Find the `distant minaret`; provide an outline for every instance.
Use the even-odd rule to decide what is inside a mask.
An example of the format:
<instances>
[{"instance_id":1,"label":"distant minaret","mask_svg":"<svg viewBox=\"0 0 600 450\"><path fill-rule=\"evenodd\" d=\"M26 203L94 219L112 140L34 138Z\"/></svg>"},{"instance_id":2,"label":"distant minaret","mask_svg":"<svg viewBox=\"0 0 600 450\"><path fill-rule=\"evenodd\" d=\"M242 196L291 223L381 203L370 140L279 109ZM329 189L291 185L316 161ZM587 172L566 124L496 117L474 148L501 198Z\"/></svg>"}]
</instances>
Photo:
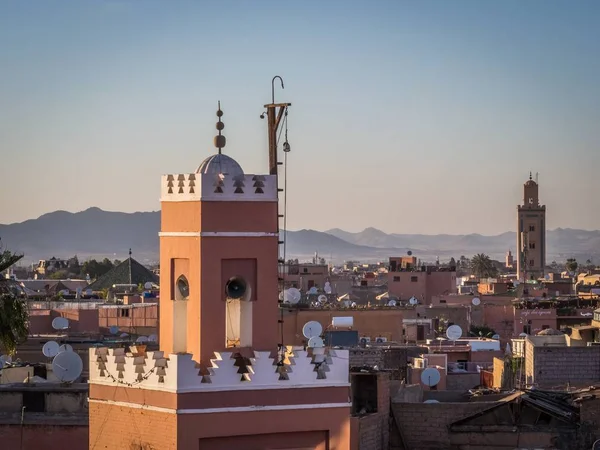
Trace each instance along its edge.
<instances>
[{"instance_id":1,"label":"distant minaret","mask_svg":"<svg viewBox=\"0 0 600 450\"><path fill-rule=\"evenodd\" d=\"M539 198L539 185L534 179L530 171L529 180L524 184L523 195L523 204L517 207L518 216L517 231L517 271L519 279L524 280L522 281L543 278L545 273L546 245L546 209L545 205L540 205ZM536 181L538 177L536 173Z\"/></svg>"}]
</instances>

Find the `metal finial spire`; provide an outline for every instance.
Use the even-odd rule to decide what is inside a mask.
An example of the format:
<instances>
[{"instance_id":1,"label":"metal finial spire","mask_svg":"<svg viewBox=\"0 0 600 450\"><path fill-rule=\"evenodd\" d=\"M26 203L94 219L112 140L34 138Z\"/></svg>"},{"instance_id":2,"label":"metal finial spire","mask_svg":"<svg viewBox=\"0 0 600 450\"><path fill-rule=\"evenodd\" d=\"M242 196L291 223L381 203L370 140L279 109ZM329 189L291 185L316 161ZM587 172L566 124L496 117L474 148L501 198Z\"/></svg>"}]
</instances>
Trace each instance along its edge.
<instances>
[{"instance_id":1,"label":"metal finial spire","mask_svg":"<svg viewBox=\"0 0 600 450\"><path fill-rule=\"evenodd\" d=\"M529 180L532 180L532 173L530 170Z\"/></svg>"},{"instance_id":2,"label":"metal finial spire","mask_svg":"<svg viewBox=\"0 0 600 450\"><path fill-rule=\"evenodd\" d=\"M218 135L214 139L214 144L218 149L218 154L222 154L222 148L224 148L226 144L226 138L221 133L224 128L224 124L221 120L223 113L220 106L220 100L218 103L218 109L216 114L219 119L216 125L216 129L218 130Z\"/></svg>"}]
</instances>

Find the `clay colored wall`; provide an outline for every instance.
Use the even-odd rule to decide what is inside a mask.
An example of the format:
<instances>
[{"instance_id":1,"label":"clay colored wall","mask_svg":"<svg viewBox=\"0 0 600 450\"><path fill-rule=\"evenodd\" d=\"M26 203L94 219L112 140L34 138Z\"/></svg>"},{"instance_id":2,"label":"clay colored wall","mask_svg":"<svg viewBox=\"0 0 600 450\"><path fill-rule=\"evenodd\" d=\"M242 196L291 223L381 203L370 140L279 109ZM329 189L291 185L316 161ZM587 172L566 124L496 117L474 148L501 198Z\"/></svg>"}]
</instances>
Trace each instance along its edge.
<instances>
[{"instance_id":1,"label":"clay colored wall","mask_svg":"<svg viewBox=\"0 0 600 450\"><path fill-rule=\"evenodd\" d=\"M284 342L288 345L303 345L306 340L302 334L302 327L309 321L318 321L324 328L330 327L333 317L346 317L350 316L354 318L353 329L358 331L360 336L368 336L372 338L379 336L387 337L388 341L403 342L402 327L402 321L404 316L405 310L400 309L378 310L345 310L341 311L312 309L308 310L289 309L284 309Z\"/></svg>"},{"instance_id":2,"label":"clay colored wall","mask_svg":"<svg viewBox=\"0 0 600 450\"><path fill-rule=\"evenodd\" d=\"M66 447L70 450L89 450L88 431L88 426L35 425L26 425L22 427L19 425L6 425L0 424L0 448L8 450L65 450Z\"/></svg>"}]
</instances>

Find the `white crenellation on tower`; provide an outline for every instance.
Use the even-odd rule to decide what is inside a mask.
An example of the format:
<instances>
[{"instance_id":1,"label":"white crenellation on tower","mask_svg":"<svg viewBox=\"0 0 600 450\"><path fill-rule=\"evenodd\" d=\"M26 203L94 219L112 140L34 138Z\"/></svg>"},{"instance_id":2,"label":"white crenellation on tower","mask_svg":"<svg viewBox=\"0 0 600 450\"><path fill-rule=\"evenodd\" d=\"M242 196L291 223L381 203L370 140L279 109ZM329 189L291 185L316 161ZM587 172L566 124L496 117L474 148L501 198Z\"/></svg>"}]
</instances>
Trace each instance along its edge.
<instances>
[{"instance_id":1,"label":"white crenellation on tower","mask_svg":"<svg viewBox=\"0 0 600 450\"><path fill-rule=\"evenodd\" d=\"M275 389L288 387L335 386L349 386L348 350L323 349L315 354L313 349L312 355L300 347L287 347L285 362L285 377L281 377L277 365L268 352L255 351L247 373L240 373L240 368L236 366L232 352L215 353L208 375L202 375L198 369L198 365L189 354L171 354L167 359L162 351L146 352L144 346L132 346L128 351L123 348L97 348L90 351L89 382L94 384L113 385L117 383L149 389L173 392L198 392L214 390L247 389Z\"/></svg>"},{"instance_id":2,"label":"white crenellation on tower","mask_svg":"<svg viewBox=\"0 0 600 450\"><path fill-rule=\"evenodd\" d=\"M211 174L192 173L188 174L170 174L161 176L161 202L172 201L176 202L205 200L212 201L277 201L277 181L275 175L237 175L232 177L224 174L215 175Z\"/></svg>"}]
</instances>

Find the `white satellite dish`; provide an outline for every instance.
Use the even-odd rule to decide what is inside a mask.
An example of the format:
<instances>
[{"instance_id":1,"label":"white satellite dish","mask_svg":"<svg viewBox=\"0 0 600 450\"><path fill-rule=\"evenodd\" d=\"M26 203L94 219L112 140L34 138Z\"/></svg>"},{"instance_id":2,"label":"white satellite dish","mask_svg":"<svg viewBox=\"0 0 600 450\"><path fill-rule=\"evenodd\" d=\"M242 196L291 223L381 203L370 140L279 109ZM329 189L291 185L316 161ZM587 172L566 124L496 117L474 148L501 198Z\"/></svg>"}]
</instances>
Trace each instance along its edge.
<instances>
[{"instance_id":1,"label":"white satellite dish","mask_svg":"<svg viewBox=\"0 0 600 450\"><path fill-rule=\"evenodd\" d=\"M320 348L324 347L324 343L323 339L319 336L312 336L308 341L307 347L312 348Z\"/></svg>"},{"instance_id":2,"label":"white satellite dish","mask_svg":"<svg viewBox=\"0 0 600 450\"><path fill-rule=\"evenodd\" d=\"M424 385L432 387L436 385L440 382L441 378L440 372L434 368L426 368L421 374L421 381Z\"/></svg>"},{"instance_id":3,"label":"white satellite dish","mask_svg":"<svg viewBox=\"0 0 600 450\"><path fill-rule=\"evenodd\" d=\"M63 317L57 317L53 319L52 323L52 327L56 330L63 330L68 328L69 324L69 320Z\"/></svg>"},{"instance_id":4,"label":"white satellite dish","mask_svg":"<svg viewBox=\"0 0 600 450\"><path fill-rule=\"evenodd\" d=\"M149 290L151 290L153 286L154 285L150 282L146 282L144 285L144 289Z\"/></svg>"},{"instance_id":5,"label":"white satellite dish","mask_svg":"<svg viewBox=\"0 0 600 450\"><path fill-rule=\"evenodd\" d=\"M156 334L152 334L148 336L148 342L157 342L158 340L158 338Z\"/></svg>"},{"instance_id":6,"label":"white satellite dish","mask_svg":"<svg viewBox=\"0 0 600 450\"><path fill-rule=\"evenodd\" d=\"M324 287L324 289L323 289L326 294L331 294L332 290L331 287L330 282L325 282Z\"/></svg>"},{"instance_id":7,"label":"white satellite dish","mask_svg":"<svg viewBox=\"0 0 600 450\"><path fill-rule=\"evenodd\" d=\"M304 325L302 330L303 336L307 339L309 339L316 336L320 336L321 335L323 330L322 326L319 322L315 321L309 321Z\"/></svg>"},{"instance_id":8,"label":"white satellite dish","mask_svg":"<svg viewBox=\"0 0 600 450\"><path fill-rule=\"evenodd\" d=\"M412 305L417 305L418 303L418 299L413 296L409 300L409 304Z\"/></svg>"},{"instance_id":9,"label":"white satellite dish","mask_svg":"<svg viewBox=\"0 0 600 450\"><path fill-rule=\"evenodd\" d=\"M61 290L60 293L60 294L65 295L69 295L70 293L71 292L67 289L63 289L65 290Z\"/></svg>"},{"instance_id":10,"label":"white satellite dish","mask_svg":"<svg viewBox=\"0 0 600 450\"><path fill-rule=\"evenodd\" d=\"M492 339L496 340L500 340L500 335L498 334L494 334L492 337Z\"/></svg>"},{"instance_id":11,"label":"white satellite dish","mask_svg":"<svg viewBox=\"0 0 600 450\"><path fill-rule=\"evenodd\" d=\"M1 355L0 358L0 369L4 367L12 362L12 359L10 355Z\"/></svg>"},{"instance_id":12,"label":"white satellite dish","mask_svg":"<svg viewBox=\"0 0 600 450\"><path fill-rule=\"evenodd\" d=\"M65 352L73 352L73 347L69 344L62 344L64 345L60 345L58 353Z\"/></svg>"},{"instance_id":13,"label":"white satellite dish","mask_svg":"<svg viewBox=\"0 0 600 450\"><path fill-rule=\"evenodd\" d=\"M439 401L434 399L427 399L429 400L425 400L423 403L431 404L434 403L439 403Z\"/></svg>"},{"instance_id":14,"label":"white satellite dish","mask_svg":"<svg viewBox=\"0 0 600 450\"><path fill-rule=\"evenodd\" d=\"M462 329L460 326L456 325L452 325L447 329L446 333L446 337L447 336L449 340L455 341L459 339L462 335Z\"/></svg>"},{"instance_id":15,"label":"white satellite dish","mask_svg":"<svg viewBox=\"0 0 600 450\"><path fill-rule=\"evenodd\" d=\"M529 336L527 335L529 334L523 332L519 334L519 337L522 338Z\"/></svg>"},{"instance_id":16,"label":"white satellite dish","mask_svg":"<svg viewBox=\"0 0 600 450\"><path fill-rule=\"evenodd\" d=\"M479 306L481 304L481 300L477 297L474 297L472 300L472 305L477 306Z\"/></svg>"},{"instance_id":17,"label":"white satellite dish","mask_svg":"<svg viewBox=\"0 0 600 450\"><path fill-rule=\"evenodd\" d=\"M302 296L301 292L296 288L290 288L286 290L285 290L283 295L285 304L286 303L293 304L297 304L300 300Z\"/></svg>"},{"instance_id":18,"label":"white satellite dish","mask_svg":"<svg viewBox=\"0 0 600 450\"><path fill-rule=\"evenodd\" d=\"M87 289L86 292L86 296L91 296L93 295L93 291L91 289Z\"/></svg>"},{"instance_id":19,"label":"white satellite dish","mask_svg":"<svg viewBox=\"0 0 600 450\"><path fill-rule=\"evenodd\" d=\"M141 343L148 342L148 337L144 336L140 336L136 339L136 343Z\"/></svg>"},{"instance_id":20,"label":"white satellite dish","mask_svg":"<svg viewBox=\"0 0 600 450\"><path fill-rule=\"evenodd\" d=\"M83 369L83 362L77 353L71 352L60 352L54 358L52 364L52 369L56 377L62 382L73 382L80 376Z\"/></svg>"},{"instance_id":21,"label":"white satellite dish","mask_svg":"<svg viewBox=\"0 0 600 450\"><path fill-rule=\"evenodd\" d=\"M318 289L314 286L309 289L308 294L312 295L316 295L318 293Z\"/></svg>"},{"instance_id":22,"label":"white satellite dish","mask_svg":"<svg viewBox=\"0 0 600 450\"><path fill-rule=\"evenodd\" d=\"M54 341L48 341L43 345L42 350L43 355L49 358L51 358L55 356L59 353L59 348L60 348L58 343Z\"/></svg>"},{"instance_id":23,"label":"white satellite dish","mask_svg":"<svg viewBox=\"0 0 600 450\"><path fill-rule=\"evenodd\" d=\"M129 335L130 334L123 332L125 333L121 333L120 336L122 338L128 337Z\"/></svg>"},{"instance_id":24,"label":"white satellite dish","mask_svg":"<svg viewBox=\"0 0 600 450\"><path fill-rule=\"evenodd\" d=\"M387 306L393 307L398 305L397 304L396 300L392 300L394 299L390 300L387 304Z\"/></svg>"},{"instance_id":25,"label":"white satellite dish","mask_svg":"<svg viewBox=\"0 0 600 450\"><path fill-rule=\"evenodd\" d=\"M326 295L321 294L321 295L318 296L318 301L321 303L326 303L328 299Z\"/></svg>"},{"instance_id":26,"label":"white satellite dish","mask_svg":"<svg viewBox=\"0 0 600 450\"><path fill-rule=\"evenodd\" d=\"M114 325L109 328L109 330L110 334L114 335L118 333L119 332L119 328L115 325Z\"/></svg>"}]
</instances>

